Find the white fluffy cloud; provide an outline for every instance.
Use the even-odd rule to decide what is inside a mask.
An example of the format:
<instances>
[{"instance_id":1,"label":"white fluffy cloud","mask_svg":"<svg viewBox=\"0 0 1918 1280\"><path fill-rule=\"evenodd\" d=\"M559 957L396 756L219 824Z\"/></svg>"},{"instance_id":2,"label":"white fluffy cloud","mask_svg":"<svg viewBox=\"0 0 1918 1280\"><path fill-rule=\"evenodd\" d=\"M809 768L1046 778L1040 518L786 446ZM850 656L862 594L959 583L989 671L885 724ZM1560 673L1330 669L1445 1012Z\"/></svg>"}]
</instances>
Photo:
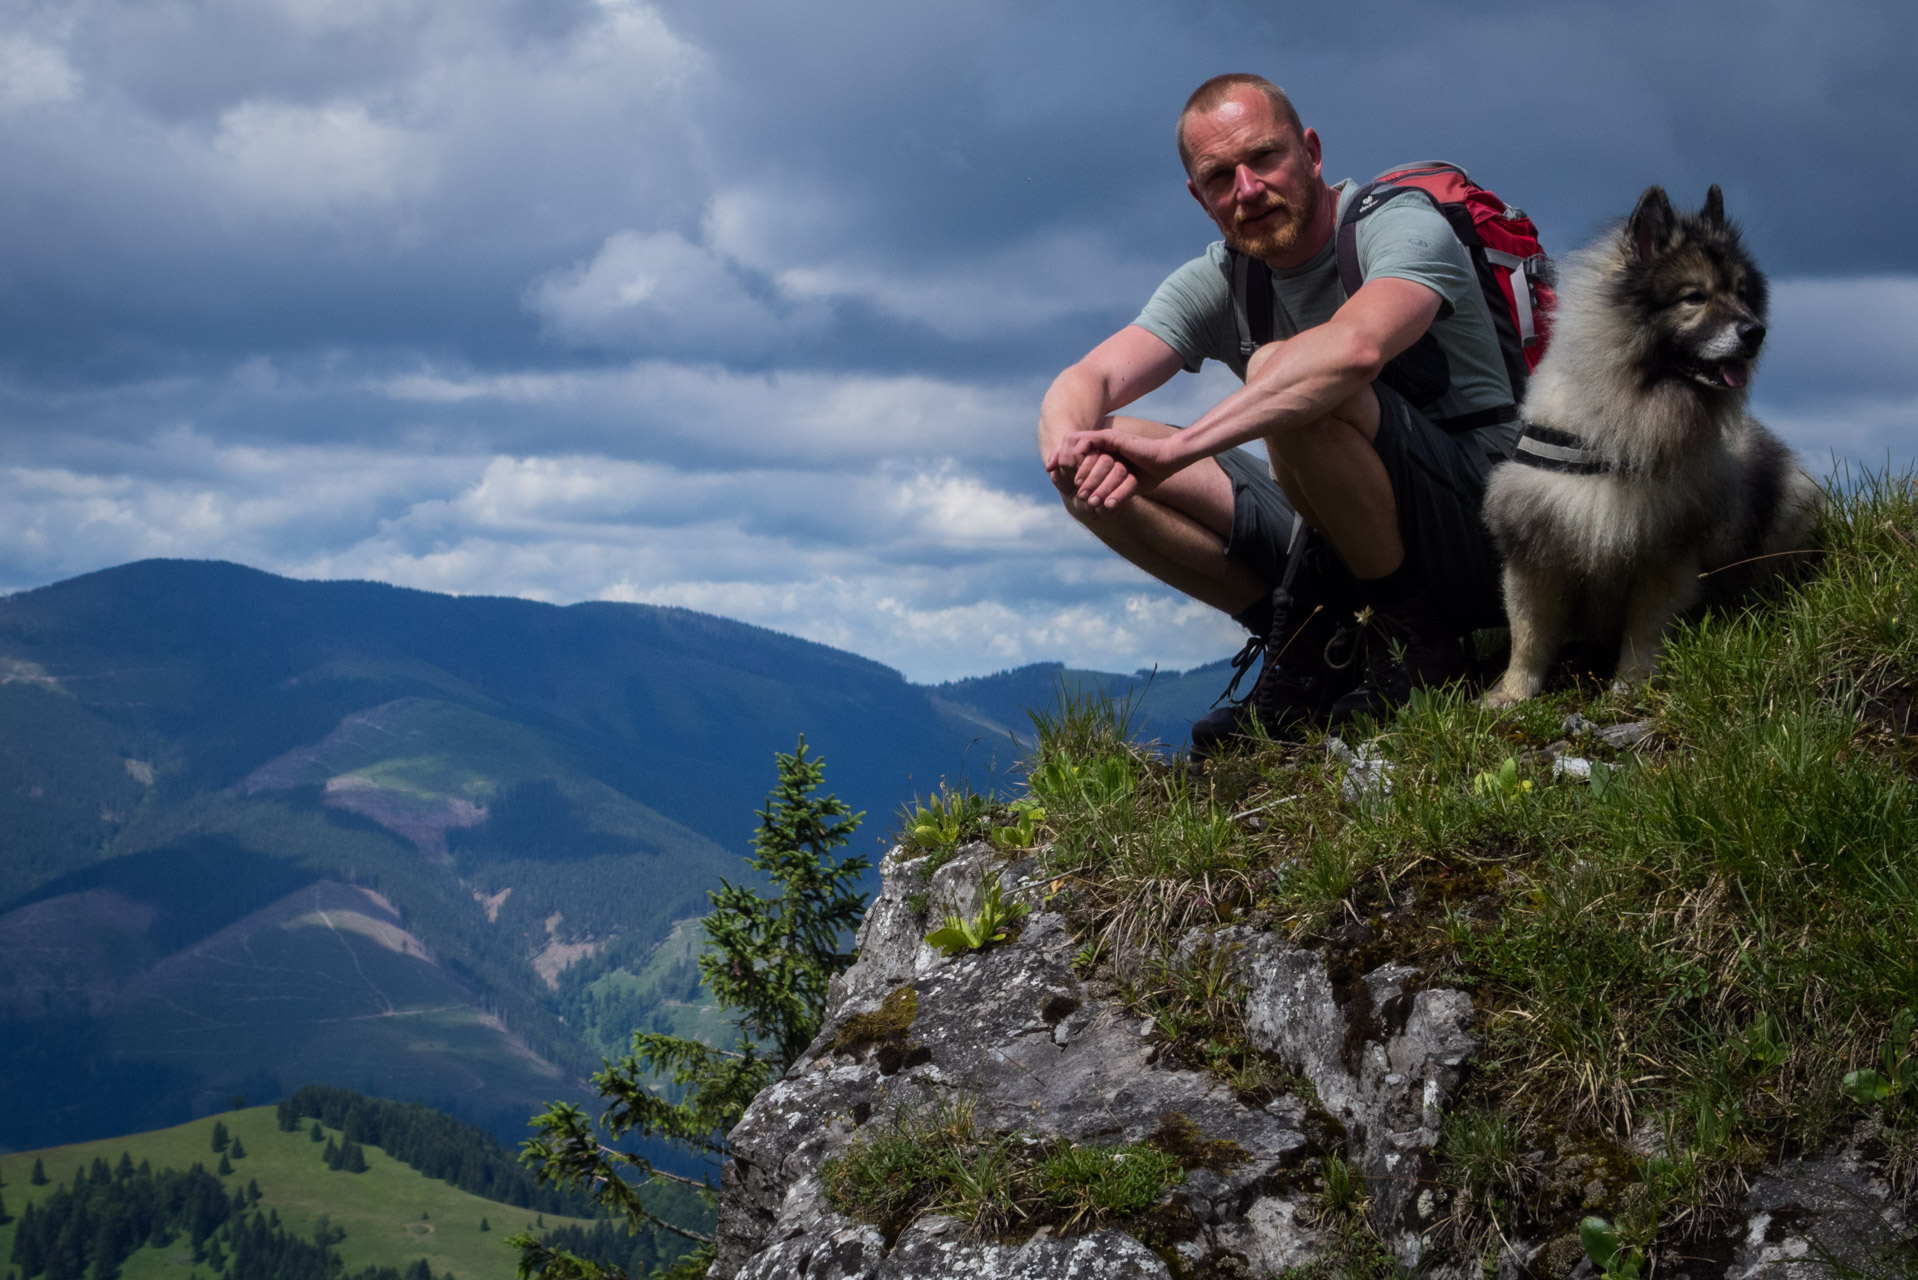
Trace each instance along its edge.
<instances>
[{"instance_id":1,"label":"white fluffy cloud","mask_svg":"<svg viewBox=\"0 0 1918 1280\"><path fill-rule=\"evenodd\" d=\"M683 473L660 465L597 457L468 458L233 448L178 434L155 444L195 463L169 479L20 466L0 472L0 536L15 558L50 576L148 556L213 556L304 577L362 577L451 592L517 595L561 603L592 598L682 605L735 617L871 655L918 679L934 680L1060 657L1126 671L1155 662L1181 667L1215 659L1231 646L1231 625L1208 610L1173 600L1105 553L1057 510L948 467L933 471Z\"/></svg>"},{"instance_id":2,"label":"white fluffy cloud","mask_svg":"<svg viewBox=\"0 0 1918 1280\"><path fill-rule=\"evenodd\" d=\"M528 304L554 336L573 345L604 348L733 353L735 357L761 354L773 345L781 327L817 328L819 316L798 314L773 296L770 284L753 278L738 263L675 232L621 231L609 236L592 259L542 277L528 292Z\"/></svg>"},{"instance_id":3,"label":"white fluffy cloud","mask_svg":"<svg viewBox=\"0 0 1918 1280\"><path fill-rule=\"evenodd\" d=\"M0 103L16 108L69 101L77 95L79 78L60 47L25 34L0 34Z\"/></svg>"},{"instance_id":4,"label":"white fluffy cloud","mask_svg":"<svg viewBox=\"0 0 1918 1280\"><path fill-rule=\"evenodd\" d=\"M315 107L255 99L240 103L222 114L211 139L212 167L237 191L259 205L302 212L349 212L359 208L405 205L433 187L436 157L428 137L377 117L365 103L337 101Z\"/></svg>"}]
</instances>

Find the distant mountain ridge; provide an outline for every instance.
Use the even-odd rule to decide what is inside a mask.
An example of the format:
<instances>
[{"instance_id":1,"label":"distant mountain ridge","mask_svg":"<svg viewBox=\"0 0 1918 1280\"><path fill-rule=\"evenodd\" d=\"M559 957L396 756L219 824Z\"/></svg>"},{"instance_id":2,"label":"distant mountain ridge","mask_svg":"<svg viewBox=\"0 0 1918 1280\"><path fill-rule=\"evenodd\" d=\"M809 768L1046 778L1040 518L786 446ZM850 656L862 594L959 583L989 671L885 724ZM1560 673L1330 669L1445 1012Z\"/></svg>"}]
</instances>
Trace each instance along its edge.
<instances>
[{"instance_id":1,"label":"distant mountain ridge","mask_svg":"<svg viewBox=\"0 0 1918 1280\"><path fill-rule=\"evenodd\" d=\"M0 1093L29 1101L0 1118L0 1147L35 1145L175 1122L242 1091L263 1101L305 1083L329 1083L438 1103L473 1120L508 1125L544 1098L569 1095L637 1017L700 1019L675 966L647 966L676 921L704 914L706 889L735 878L778 752L804 735L828 763L828 788L869 815L861 846L876 847L899 804L948 780L985 788L1016 763L1027 705L1060 685L1139 695L1148 730L1172 739L1221 682L1212 671L1151 681L1042 666L927 689L874 661L757 627L671 607L444 596L370 582L301 582L226 563L157 560L128 564L0 600Z\"/></svg>"}]
</instances>

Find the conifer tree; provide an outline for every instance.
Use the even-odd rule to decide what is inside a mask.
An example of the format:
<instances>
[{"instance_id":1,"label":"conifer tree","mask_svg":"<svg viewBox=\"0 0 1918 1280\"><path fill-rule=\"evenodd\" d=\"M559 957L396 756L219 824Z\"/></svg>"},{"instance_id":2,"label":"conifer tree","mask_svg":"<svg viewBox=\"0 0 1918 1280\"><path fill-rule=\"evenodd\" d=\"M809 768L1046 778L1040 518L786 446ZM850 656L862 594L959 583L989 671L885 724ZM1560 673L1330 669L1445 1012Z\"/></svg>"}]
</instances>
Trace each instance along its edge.
<instances>
[{"instance_id":1,"label":"conifer tree","mask_svg":"<svg viewBox=\"0 0 1918 1280\"><path fill-rule=\"evenodd\" d=\"M212 1131L211 1148L215 1153L222 1153L227 1149L230 1140L228 1132L223 1121L216 1121Z\"/></svg>"},{"instance_id":2,"label":"conifer tree","mask_svg":"<svg viewBox=\"0 0 1918 1280\"><path fill-rule=\"evenodd\" d=\"M12 1222L13 1218L8 1213L5 1205L4 1196L0 1194L0 1225L6 1225Z\"/></svg>"},{"instance_id":3,"label":"conifer tree","mask_svg":"<svg viewBox=\"0 0 1918 1280\"><path fill-rule=\"evenodd\" d=\"M129 1152L123 1150L121 1157L115 1168L114 1173L116 1180L123 1180L132 1177L135 1172L135 1168L131 1161Z\"/></svg>"},{"instance_id":4,"label":"conifer tree","mask_svg":"<svg viewBox=\"0 0 1918 1280\"><path fill-rule=\"evenodd\" d=\"M230 1145L228 1153L234 1159L240 1159L245 1157L245 1152L242 1143L238 1136L234 1136Z\"/></svg>"},{"instance_id":5,"label":"conifer tree","mask_svg":"<svg viewBox=\"0 0 1918 1280\"><path fill-rule=\"evenodd\" d=\"M365 1173L368 1169L360 1143L347 1139L341 1148L341 1170L351 1173Z\"/></svg>"},{"instance_id":6,"label":"conifer tree","mask_svg":"<svg viewBox=\"0 0 1918 1280\"><path fill-rule=\"evenodd\" d=\"M222 1152L217 1169L217 1173L222 1177L231 1175L234 1171L230 1160L227 1154Z\"/></svg>"},{"instance_id":7,"label":"conifer tree","mask_svg":"<svg viewBox=\"0 0 1918 1280\"><path fill-rule=\"evenodd\" d=\"M324 1162L327 1168L336 1170L341 1167L341 1152L339 1146L329 1138L322 1154Z\"/></svg>"},{"instance_id":8,"label":"conifer tree","mask_svg":"<svg viewBox=\"0 0 1918 1280\"><path fill-rule=\"evenodd\" d=\"M479 1228L480 1232L490 1232L490 1223L486 1217L482 1216Z\"/></svg>"},{"instance_id":9,"label":"conifer tree","mask_svg":"<svg viewBox=\"0 0 1918 1280\"><path fill-rule=\"evenodd\" d=\"M320 1121L315 1120L310 1131L310 1140L316 1144L325 1140L325 1133Z\"/></svg>"},{"instance_id":10,"label":"conifer tree","mask_svg":"<svg viewBox=\"0 0 1918 1280\"><path fill-rule=\"evenodd\" d=\"M29 1179L30 1185L37 1186L46 1186L49 1180L44 1169L43 1161L36 1157Z\"/></svg>"},{"instance_id":11,"label":"conifer tree","mask_svg":"<svg viewBox=\"0 0 1918 1280\"><path fill-rule=\"evenodd\" d=\"M759 1090L782 1074L818 1033L829 981L850 966L855 955L840 950L841 941L863 913L865 898L855 887L872 862L863 855L834 859L863 818L832 795L818 796L825 761L809 755L802 735L794 754L777 753L777 781L761 811L748 865L771 881L776 897L726 882L709 895L714 909L703 922L709 947L697 963L708 990L732 1015L738 1038L730 1050L655 1032L635 1031L630 1054L596 1074L592 1083L608 1105L599 1123L616 1140L630 1136L659 1138L701 1156L723 1159L729 1154L724 1137ZM654 1225L700 1244L671 1274L702 1275L711 1258L712 1238L656 1216L639 1194L651 1178L669 1179L698 1188L710 1203L718 1190L713 1180L688 1178L658 1170L645 1158L602 1142L580 1107L558 1102L534 1120L538 1135L523 1144L524 1158L541 1181L587 1192L635 1231ZM521 1251L520 1274L530 1280L623 1280L626 1273L547 1246L527 1232L507 1239ZM681 1102L669 1103L646 1084L663 1073L681 1090Z\"/></svg>"}]
</instances>

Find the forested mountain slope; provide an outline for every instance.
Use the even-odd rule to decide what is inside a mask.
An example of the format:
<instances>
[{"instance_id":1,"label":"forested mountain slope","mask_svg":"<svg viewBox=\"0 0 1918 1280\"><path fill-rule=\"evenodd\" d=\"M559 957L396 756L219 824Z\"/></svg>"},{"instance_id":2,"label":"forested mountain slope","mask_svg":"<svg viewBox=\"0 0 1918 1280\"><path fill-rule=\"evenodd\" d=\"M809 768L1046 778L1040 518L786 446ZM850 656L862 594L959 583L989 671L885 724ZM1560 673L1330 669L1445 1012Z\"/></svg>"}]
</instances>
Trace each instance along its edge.
<instances>
[{"instance_id":1,"label":"forested mountain slope","mask_svg":"<svg viewBox=\"0 0 1918 1280\"><path fill-rule=\"evenodd\" d=\"M241 1092L263 1100L313 1081L444 1103L467 1117L514 1126L541 1100L568 1094L599 1059L581 1035L586 988L623 973L629 1011L654 997L632 982L675 921L701 915L719 877L736 875L779 751L801 735L830 762L829 786L871 816L875 842L902 800L956 772L980 730L884 666L816 644L684 610L608 604L557 607L514 599L456 598L359 582L298 582L223 563L145 561L0 599L0 1094L0 1146L30 1146L176 1122Z\"/></svg>"},{"instance_id":2,"label":"forested mountain slope","mask_svg":"<svg viewBox=\"0 0 1918 1280\"><path fill-rule=\"evenodd\" d=\"M902 802L949 782L1004 789L1033 728L1025 710L1080 691L1136 696L1140 732L1175 743L1224 682L1223 668L1127 678L1045 664L927 689L853 654L724 619L666 607L446 596L365 582L300 582L226 563L150 560L0 599L0 1093L18 1102L0 1115L0 1150L173 1124L243 1093L262 1102L313 1082L426 1101L512 1133L543 1100L567 1095L640 1024L711 1034L692 960L705 900L722 875L736 878L779 752L801 735L828 761L827 787L869 816L859 845L874 852Z\"/></svg>"}]
</instances>

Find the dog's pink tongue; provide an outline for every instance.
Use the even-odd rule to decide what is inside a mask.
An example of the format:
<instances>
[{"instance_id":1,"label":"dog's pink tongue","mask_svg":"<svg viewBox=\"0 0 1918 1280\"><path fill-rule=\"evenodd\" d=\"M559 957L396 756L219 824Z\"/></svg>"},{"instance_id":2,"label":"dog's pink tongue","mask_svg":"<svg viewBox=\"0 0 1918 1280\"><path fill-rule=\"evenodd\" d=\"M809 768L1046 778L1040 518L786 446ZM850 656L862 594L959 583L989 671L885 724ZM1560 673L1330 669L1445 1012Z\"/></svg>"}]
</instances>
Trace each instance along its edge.
<instances>
[{"instance_id":1,"label":"dog's pink tongue","mask_svg":"<svg viewBox=\"0 0 1918 1280\"><path fill-rule=\"evenodd\" d=\"M1746 385L1748 376L1746 367L1741 364L1727 363L1721 365L1720 370L1721 377L1727 387L1735 389L1742 388Z\"/></svg>"}]
</instances>

